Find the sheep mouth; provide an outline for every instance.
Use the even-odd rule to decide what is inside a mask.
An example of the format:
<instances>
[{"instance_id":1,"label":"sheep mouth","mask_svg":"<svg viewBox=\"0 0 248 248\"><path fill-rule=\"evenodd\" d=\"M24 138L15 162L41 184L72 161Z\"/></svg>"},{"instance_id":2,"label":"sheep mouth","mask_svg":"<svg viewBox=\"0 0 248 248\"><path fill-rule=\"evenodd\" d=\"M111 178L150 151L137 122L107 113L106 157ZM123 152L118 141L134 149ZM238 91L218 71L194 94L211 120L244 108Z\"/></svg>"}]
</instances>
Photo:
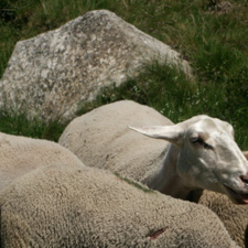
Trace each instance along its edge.
<instances>
[{"instance_id":1,"label":"sheep mouth","mask_svg":"<svg viewBox=\"0 0 248 248\"><path fill-rule=\"evenodd\" d=\"M248 193L244 193L238 192L224 184L225 188L227 191L228 196L232 199L234 203L239 204L248 204Z\"/></svg>"}]
</instances>

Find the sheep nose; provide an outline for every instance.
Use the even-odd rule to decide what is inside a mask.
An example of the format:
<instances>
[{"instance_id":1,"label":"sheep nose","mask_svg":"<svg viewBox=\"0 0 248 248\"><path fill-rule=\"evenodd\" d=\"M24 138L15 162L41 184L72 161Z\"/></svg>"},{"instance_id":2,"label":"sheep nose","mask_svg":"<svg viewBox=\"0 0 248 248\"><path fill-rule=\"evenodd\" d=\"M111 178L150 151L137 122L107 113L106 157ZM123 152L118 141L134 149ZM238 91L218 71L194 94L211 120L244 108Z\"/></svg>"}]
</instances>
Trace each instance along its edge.
<instances>
[{"instance_id":1,"label":"sheep nose","mask_svg":"<svg viewBox=\"0 0 248 248\"><path fill-rule=\"evenodd\" d=\"M241 181L246 184L248 185L248 172L247 174L240 176Z\"/></svg>"}]
</instances>

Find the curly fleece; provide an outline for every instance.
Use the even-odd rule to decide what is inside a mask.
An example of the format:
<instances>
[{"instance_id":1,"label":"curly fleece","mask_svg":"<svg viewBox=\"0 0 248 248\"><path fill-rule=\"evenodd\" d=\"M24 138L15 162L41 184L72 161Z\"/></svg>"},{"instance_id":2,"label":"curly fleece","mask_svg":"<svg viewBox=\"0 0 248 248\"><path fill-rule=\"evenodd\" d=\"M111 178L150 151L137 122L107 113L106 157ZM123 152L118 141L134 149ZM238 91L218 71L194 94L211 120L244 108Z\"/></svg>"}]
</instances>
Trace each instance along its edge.
<instances>
[{"instance_id":1,"label":"curly fleece","mask_svg":"<svg viewBox=\"0 0 248 248\"><path fill-rule=\"evenodd\" d=\"M154 191L146 192L130 183L106 171L78 165L63 166L55 165L40 168L21 177L5 189L0 196L1 218L1 247L8 248L34 247L51 248L69 247L114 248L134 247L139 248L183 247L192 248L199 247L203 248L216 247L220 248L233 247L238 247L232 240L221 222L214 213L203 206L175 199Z\"/></svg>"},{"instance_id":2,"label":"curly fleece","mask_svg":"<svg viewBox=\"0 0 248 248\"><path fill-rule=\"evenodd\" d=\"M35 139L5 134L0 132L0 186L0 192L15 179L37 168L42 166L60 163L61 164L82 164L82 162L71 152L67 149L54 142L45 140Z\"/></svg>"}]
</instances>

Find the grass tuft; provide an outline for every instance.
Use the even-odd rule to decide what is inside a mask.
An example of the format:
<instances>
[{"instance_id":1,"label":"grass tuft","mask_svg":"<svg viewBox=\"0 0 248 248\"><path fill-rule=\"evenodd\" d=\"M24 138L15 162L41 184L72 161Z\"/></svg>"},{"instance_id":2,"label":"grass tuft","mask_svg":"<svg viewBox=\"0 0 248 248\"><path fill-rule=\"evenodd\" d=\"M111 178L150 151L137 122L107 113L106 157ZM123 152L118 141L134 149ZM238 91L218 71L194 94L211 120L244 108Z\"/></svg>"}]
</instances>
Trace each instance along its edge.
<instances>
[{"instance_id":1,"label":"grass tuft","mask_svg":"<svg viewBox=\"0 0 248 248\"><path fill-rule=\"evenodd\" d=\"M146 193L154 193L154 191L148 188L140 183L134 181L125 177L123 177L117 173L114 173L118 178L124 181L140 190L141 190Z\"/></svg>"},{"instance_id":2,"label":"grass tuft","mask_svg":"<svg viewBox=\"0 0 248 248\"><path fill-rule=\"evenodd\" d=\"M32 121L28 120L25 113L17 113L13 111L9 111L1 110L0 113L0 131L2 132L20 136L32 137L34 138L45 139L55 141L57 142L63 131L65 127L65 124L61 124L58 120L52 121L54 122L47 123L44 121L39 120L37 117L34 117Z\"/></svg>"}]
</instances>

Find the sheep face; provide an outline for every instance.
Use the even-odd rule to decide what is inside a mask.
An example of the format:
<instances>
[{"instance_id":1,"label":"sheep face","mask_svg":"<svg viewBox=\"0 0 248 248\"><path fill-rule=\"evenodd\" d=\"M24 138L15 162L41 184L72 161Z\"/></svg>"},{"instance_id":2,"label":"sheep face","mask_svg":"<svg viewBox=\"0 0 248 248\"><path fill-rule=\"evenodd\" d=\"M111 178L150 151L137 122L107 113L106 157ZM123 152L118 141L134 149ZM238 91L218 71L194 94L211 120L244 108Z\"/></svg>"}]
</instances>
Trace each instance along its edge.
<instances>
[{"instance_id":1,"label":"sheep face","mask_svg":"<svg viewBox=\"0 0 248 248\"><path fill-rule=\"evenodd\" d=\"M191 189L206 189L226 194L233 202L243 204L248 204L248 163L245 157L234 140L232 126L228 123L215 118L204 116L198 116L172 126L144 128L132 128L150 137L167 140L177 147L178 154L176 154L177 159L175 163L175 169L182 183L187 187Z\"/></svg>"}]
</instances>

